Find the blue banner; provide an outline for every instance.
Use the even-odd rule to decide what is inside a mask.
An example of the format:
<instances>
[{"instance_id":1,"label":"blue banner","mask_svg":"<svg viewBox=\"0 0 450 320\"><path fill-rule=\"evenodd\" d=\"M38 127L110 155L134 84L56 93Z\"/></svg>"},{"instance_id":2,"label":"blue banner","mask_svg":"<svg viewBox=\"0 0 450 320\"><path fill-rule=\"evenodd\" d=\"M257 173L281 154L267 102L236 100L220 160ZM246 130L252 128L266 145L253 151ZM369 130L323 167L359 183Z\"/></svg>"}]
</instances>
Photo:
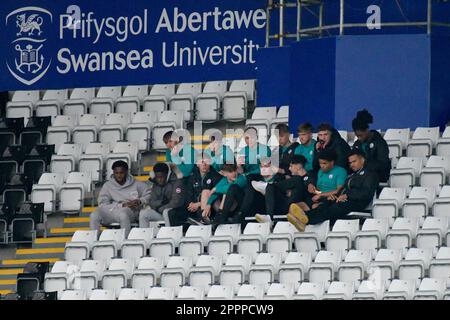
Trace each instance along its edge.
<instances>
[{"instance_id":1,"label":"blue banner","mask_svg":"<svg viewBox=\"0 0 450 320\"><path fill-rule=\"evenodd\" d=\"M0 2L1 21L0 36L2 43L0 50L0 91L104 86L117 85L192 82L212 80L256 78L255 64L257 48L264 46L266 21L265 0L104 0L54 1L5 0Z\"/></svg>"}]
</instances>

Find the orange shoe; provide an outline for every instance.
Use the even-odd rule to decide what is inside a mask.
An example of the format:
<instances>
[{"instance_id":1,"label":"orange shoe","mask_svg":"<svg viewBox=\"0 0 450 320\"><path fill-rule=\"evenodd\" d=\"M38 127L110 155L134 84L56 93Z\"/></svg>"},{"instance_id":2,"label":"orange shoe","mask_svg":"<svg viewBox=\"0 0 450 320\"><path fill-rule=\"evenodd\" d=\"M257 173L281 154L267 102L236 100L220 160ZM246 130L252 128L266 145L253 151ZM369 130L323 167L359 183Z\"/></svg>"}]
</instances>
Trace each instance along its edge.
<instances>
[{"instance_id":1,"label":"orange shoe","mask_svg":"<svg viewBox=\"0 0 450 320\"><path fill-rule=\"evenodd\" d=\"M305 225L308 224L309 220L307 216L303 210L297 204L293 203L292 203L289 208L289 214L294 217L300 222Z\"/></svg>"},{"instance_id":2,"label":"orange shoe","mask_svg":"<svg viewBox=\"0 0 450 320\"><path fill-rule=\"evenodd\" d=\"M300 232L304 232L306 227L306 225L300 222L297 218L290 214L287 215L287 220L292 224L294 225L296 229Z\"/></svg>"}]
</instances>

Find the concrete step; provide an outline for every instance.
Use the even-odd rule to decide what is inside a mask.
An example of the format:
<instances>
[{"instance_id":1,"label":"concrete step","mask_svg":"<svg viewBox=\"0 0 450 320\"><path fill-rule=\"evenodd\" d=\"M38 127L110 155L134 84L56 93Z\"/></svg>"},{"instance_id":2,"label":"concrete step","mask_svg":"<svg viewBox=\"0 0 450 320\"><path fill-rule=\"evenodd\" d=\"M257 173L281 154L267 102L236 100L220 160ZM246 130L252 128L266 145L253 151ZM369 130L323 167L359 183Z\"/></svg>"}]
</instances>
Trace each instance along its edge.
<instances>
[{"instance_id":1,"label":"concrete step","mask_svg":"<svg viewBox=\"0 0 450 320\"><path fill-rule=\"evenodd\" d=\"M29 262L49 262L51 267L56 261L59 261L63 259L57 258L35 258L33 259L22 259L2 260L1 263L0 268L22 268Z\"/></svg>"},{"instance_id":2,"label":"concrete step","mask_svg":"<svg viewBox=\"0 0 450 320\"><path fill-rule=\"evenodd\" d=\"M4 296L2 295L7 295L7 294L15 292L15 290L0 290L0 295Z\"/></svg>"},{"instance_id":3,"label":"concrete step","mask_svg":"<svg viewBox=\"0 0 450 320\"><path fill-rule=\"evenodd\" d=\"M0 269L0 280L7 280L16 279L18 274L23 272L23 268L16 268L12 269Z\"/></svg>"},{"instance_id":4,"label":"concrete step","mask_svg":"<svg viewBox=\"0 0 450 320\"><path fill-rule=\"evenodd\" d=\"M14 291L16 290L17 280L18 279L10 279L6 280L0 280L0 291L9 290Z\"/></svg>"},{"instance_id":5,"label":"concrete step","mask_svg":"<svg viewBox=\"0 0 450 320\"><path fill-rule=\"evenodd\" d=\"M54 228L50 229L50 234L52 235L64 237L69 236L71 237L77 230L90 230L90 228L88 227L75 227L71 228Z\"/></svg>"},{"instance_id":6,"label":"concrete step","mask_svg":"<svg viewBox=\"0 0 450 320\"><path fill-rule=\"evenodd\" d=\"M49 237L45 238L40 238L36 239L32 246L33 249L50 248L64 248L66 243L71 241L71 237Z\"/></svg>"},{"instance_id":7,"label":"concrete step","mask_svg":"<svg viewBox=\"0 0 450 320\"><path fill-rule=\"evenodd\" d=\"M16 252L16 258L19 259L27 259L48 258L58 258L63 259L64 257L64 247L53 247L51 248L44 248L22 249L18 249Z\"/></svg>"}]
</instances>

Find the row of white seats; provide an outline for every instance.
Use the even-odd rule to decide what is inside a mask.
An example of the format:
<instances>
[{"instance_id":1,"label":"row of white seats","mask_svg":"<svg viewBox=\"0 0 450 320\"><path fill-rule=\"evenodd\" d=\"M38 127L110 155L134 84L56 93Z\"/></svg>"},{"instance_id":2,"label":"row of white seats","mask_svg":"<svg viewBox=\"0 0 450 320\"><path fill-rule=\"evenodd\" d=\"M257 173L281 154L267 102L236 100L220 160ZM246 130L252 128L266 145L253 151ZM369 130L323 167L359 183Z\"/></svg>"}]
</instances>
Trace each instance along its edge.
<instances>
[{"instance_id":1,"label":"row of white seats","mask_svg":"<svg viewBox=\"0 0 450 320\"><path fill-rule=\"evenodd\" d=\"M68 289L77 289L90 290L100 288L114 290L119 295L122 288L144 289L146 293L154 286L171 287L178 293L181 287L187 284L202 289L206 295L213 285L217 283L224 286L231 286L236 294L242 284L247 282L252 285L263 286L263 292L267 292L273 282L291 285L296 289L304 282L321 283L327 290L333 281L350 282L357 288L366 280L375 280L388 286L393 279L415 281L418 287L422 278L429 277L442 280L446 287L450 282L450 247L441 247L436 257L432 259L431 250L412 248L403 255L401 250L380 249L373 260L370 251L350 250L342 263L340 254L332 251L320 251L313 262L310 253L290 252L286 261L282 262L279 254L260 253L253 264L249 255L237 254L230 254L222 265L221 257L210 255L201 255L194 265L191 257L172 256L165 267L161 258L149 257L141 259L137 265L130 259L111 259L108 268L103 260L84 260L80 268L66 261L55 263L50 273L45 274L45 291L62 291Z\"/></svg>"},{"instance_id":2,"label":"row of white seats","mask_svg":"<svg viewBox=\"0 0 450 320\"><path fill-rule=\"evenodd\" d=\"M148 85L136 86L127 86L122 94L122 87L102 87L96 92L96 88L74 88L68 97L69 90L47 90L43 96L42 100L39 100L39 91L14 91L11 101L7 103L7 118L24 117L26 121L35 112L37 116L53 116L61 114L66 115L117 113L129 113L141 111L160 111L171 110L183 112L184 121L190 122L194 119L215 121L219 119L220 114L218 111L223 103L223 118L227 120L240 120L246 118L247 103L254 100L255 80L236 80L228 87L227 81L217 81L207 82L202 90L202 83L182 83L176 88L175 84L161 85L153 85L150 91Z\"/></svg>"},{"instance_id":3,"label":"row of white seats","mask_svg":"<svg viewBox=\"0 0 450 320\"><path fill-rule=\"evenodd\" d=\"M66 175L58 173L43 173L40 178L37 184L32 185L31 200L34 203L44 203L44 212L48 214L54 213L57 210L69 213L80 213L84 205L85 196L89 193L94 192L94 188L92 178L89 172L71 172Z\"/></svg>"}]
</instances>

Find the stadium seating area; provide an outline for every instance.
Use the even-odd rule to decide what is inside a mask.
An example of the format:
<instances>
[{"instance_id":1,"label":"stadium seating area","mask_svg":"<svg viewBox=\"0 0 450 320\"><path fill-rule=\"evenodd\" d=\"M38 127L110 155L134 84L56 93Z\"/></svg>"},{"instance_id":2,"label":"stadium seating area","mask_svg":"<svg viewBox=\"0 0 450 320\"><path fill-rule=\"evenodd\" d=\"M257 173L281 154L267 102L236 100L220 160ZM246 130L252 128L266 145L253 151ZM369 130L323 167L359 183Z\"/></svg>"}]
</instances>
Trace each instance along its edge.
<instances>
[{"instance_id":1,"label":"stadium seating area","mask_svg":"<svg viewBox=\"0 0 450 320\"><path fill-rule=\"evenodd\" d=\"M56 292L59 300L237 299L450 299L450 200L450 126L441 134L439 128L389 129L383 134L388 143L393 166L389 181L375 200L369 213L354 213L352 219L310 226L301 234L281 216L273 224L250 221L242 232L240 225L222 224L213 233L210 226L191 226L184 234L182 227L155 226L147 229L133 228L127 239L123 229L104 229L98 238L97 231L88 230L89 213L94 210L99 187L111 174L111 164L117 160L126 160L139 180L146 181L149 169L144 158L150 149L160 162L166 159L158 153L166 149L161 137L169 130L188 128L194 119L209 122L237 122L236 127L253 126L258 129L259 141L273 147L277 145L275 137L270 135L275 124L288 122L288 107L257 107L248 120L255 96L255 82L249 80L170 85L137 86L45 91L14 92L6 108L6 118L0 120L0 153L2 201L0 215L0 243L32 243L32 249L18 249L16 255L23 259L1 261L0 270L0 295L17 291L21 297L31 297L37 292ZM46 221L56 213L64 213L64 227L47 230ZM225 136L225 142L237 153L244 145L243 138ZM26 273L22 267L35 262L44 262L36 272ZM355 141L352 133L340 131L341 136L351 144ZM43 237L36 237L39 224L44 231Z\"/></svg>"}]
</instances>

